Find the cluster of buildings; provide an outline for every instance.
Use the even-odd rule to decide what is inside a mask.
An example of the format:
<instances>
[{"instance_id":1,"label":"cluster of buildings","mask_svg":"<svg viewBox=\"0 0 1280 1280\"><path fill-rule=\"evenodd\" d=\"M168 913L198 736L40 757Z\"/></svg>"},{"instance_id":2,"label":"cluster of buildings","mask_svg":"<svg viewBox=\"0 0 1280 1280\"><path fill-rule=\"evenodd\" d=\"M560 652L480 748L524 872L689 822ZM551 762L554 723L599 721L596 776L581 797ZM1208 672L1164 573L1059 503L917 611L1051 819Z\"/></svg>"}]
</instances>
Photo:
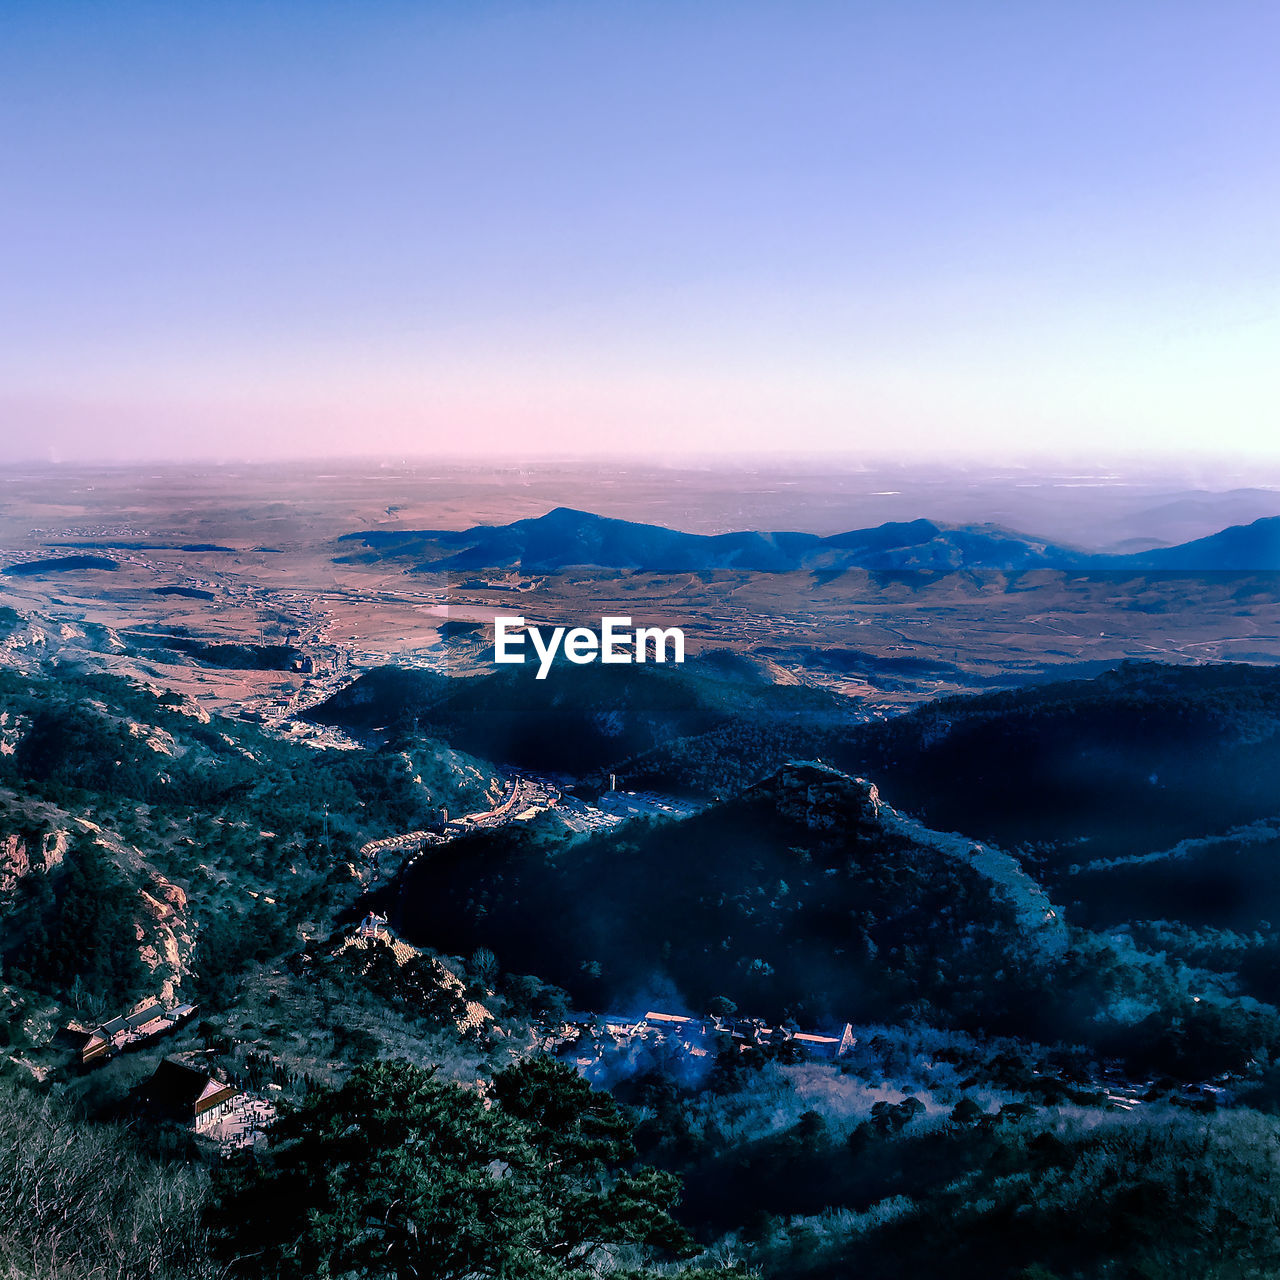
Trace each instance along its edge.
<instances>
[{"instance_id":1,"label":"cluster of buildings","mask_svg":"<svg viewBox=\"0 0 1280 1280\"><path fill-rule=\"evenodd\" d=\"M758 1019L710 1016L701 1018L652 1010L637 1018L609 1014L569 1013L559 1031L551 1037L546 1048L575 1051L578 1065L591 1065L604 1047L625 1047L640 1043L673 1045L695 1057L712 1056L731 1044L741 1050L787 1044L816 1059L835 1060L851 1052L857 1043L849 1023L837 1034L824 1034L771 1026Z\"/></svg>"},{"instance_id":2,"label":"cluster of buildings","mask_svg":"<svg viewBox=\"0 0 1280 1280\"><path fill-rule=\"evenodd\" d=\"M153 1115L182 1124L226 1147L251 1146L275 1118L275 1106L265 1099L255 1097L205 1068L203 1063L194 1065L175 1057L165 1057L149 1080L137 1090L137 1100ZM97 1065L120 1052L146 1045L189 1021L199 1009L195 1004L183 1004L166 1010L154 1000L131 1013L112 1018L83 1035L78 1054L83 1065Z\"/></svg>"},{"instance_id":3,"label":"cluster of buildings","mask_svg":"<svg viewBox=\"0 0 1280 1280\"><path fill-rule=\"evenodd\" d=\"M129 1014L119 1016L101 1024L89 1032L80 1049L80 1061L84 1064L105 1060L119 1051L139 1046L155 1039L184 1024L192 1018L197 1011L197 1005L182 1004L165 1011L158 1002L152 1002Z\"/></svg>"}]
</instances>

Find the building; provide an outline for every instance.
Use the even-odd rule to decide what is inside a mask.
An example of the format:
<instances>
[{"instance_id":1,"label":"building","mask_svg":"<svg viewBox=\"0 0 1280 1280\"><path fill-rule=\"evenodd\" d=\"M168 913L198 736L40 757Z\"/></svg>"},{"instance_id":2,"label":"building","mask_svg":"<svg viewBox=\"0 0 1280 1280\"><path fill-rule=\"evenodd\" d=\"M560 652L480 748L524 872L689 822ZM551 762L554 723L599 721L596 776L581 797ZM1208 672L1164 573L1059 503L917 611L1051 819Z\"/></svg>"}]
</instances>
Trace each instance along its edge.
<instances>
[{"instance_id":1,"label":"building","mask_svg":"<svg viewBox=\"0 0 1280 1280\"><path fill-rule=\"evenodd\" d=\"M122 1037L126 1027L125 1017L116 1017L101 1025L92 1032L81 1048L81 1062L85 1063L109 1056L117 1049L117 1037ZM122 1038L118 1044L123 1044Z\"/></svg>"},{"instance_id":2,"label":"building","mask_svg":"<svg viewBox=\"0 0 1280 1280\"><path fill-rule=\"evenodd\" d=\"M186 1003L165 1012L158 1002L152 1001L133 1013L113 1018L94 1029L80 1048L81 1064L104 1060L120 1050L131 1047L163 1034L189 1020L197 1010L197 1006Z\"/></svg>"},{"instance_id":3,"label":"building","mask_svg":"<svg viewBox=\"0 0 1280 1280\"><path fill-rule=\"evenodd\" d=\"M649 1010L636 1026L636 1031L642 1035L648 1032L655 1032L661 1038L676 1039L690 1052L697 1056L704 1056L717 1046L721 1028L714 1020L707 1018L696 1019L690 1016L671 1014Z\"/></svg>"},{"instance_id":4,"label":"building","mask_svg":"<svg viewBox=\"0 0 1280 1280\"><path fill-rule=\"evenodd\" d=\"M389 920L386 916L370 911L360 923L359 932L359 937L372 939L380 937L383 929L387 926Z\"/></svg>"},{"instance_id":5,"label":"building","mask_svg":"<svg viewBox=\"0 0 1280 1280\"><path fill-rule=\"evenodd\" d=\"M187 1065L174 1059L165 1058L142 1089L140 1095L144 1103L157 1114L200 1130L210 1127L230 1111L232 1103L243 1093L240 1089L215 1077L205 1070Z\"/></svg>"},{"instance_id":6,"label":"building","mask_svg":"<svg viewBox=\"0 0 1280 1280\"><path fill-rule=\"evenodd\" d=\"M840 1036L831 1036L797 1032L792 1038L795 1043L803 1047L807 1052L816 1057L835 1058L841 1057L848 1053L855 1047L857 1042L853 1035L851 1025L846 1022Z\"/></svg>"},{"instance_id":7,"label":"building","mask_svg":"<svg viewBox=\"0 0 1280 1280\"><path fill-rule=\"evenodd\" d=\"M678 1045L694 1057L707 1057L729 1048L743 1050L790 1044L810 1058L833 1060L843 1057L853 1050L857 1043L850 1024L846 1022L839 1034L830 1035L799 1031L785 1026L770 1026L757 1019L691 1016L650 1010L637 1019L615 1014L598 1015L584 1012L566 1014L560 1033L550 1042L589 1046L596 1057L603 1042L610 1041L617 1047L640 1041Z\"/></svg>"}]
</instances>

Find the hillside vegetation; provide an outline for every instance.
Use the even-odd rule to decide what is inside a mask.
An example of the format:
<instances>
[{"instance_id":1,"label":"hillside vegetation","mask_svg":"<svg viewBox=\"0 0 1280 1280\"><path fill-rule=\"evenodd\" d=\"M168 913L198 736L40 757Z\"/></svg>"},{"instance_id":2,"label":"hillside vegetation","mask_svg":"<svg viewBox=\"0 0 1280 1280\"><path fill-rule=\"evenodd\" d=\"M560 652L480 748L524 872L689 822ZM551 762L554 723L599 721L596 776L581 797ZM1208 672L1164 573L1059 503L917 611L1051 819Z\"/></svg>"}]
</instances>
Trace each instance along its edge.
<instances>
[{"instance_id":1,"label":"hillside vegetation","mask_svg":"<svg viewBox=\"0 0 1280 1280\"><path fill-rule=\"evenodd\" d=\"M289 743L244 723L213 719L173 695L159 694L113 677L60 672L56 678L0 672L0 850L0 958L33 987L98 1008L115 1007L161 987L210 994L257 956L273 954L304 925L316 927L353 896L351 862L365 840L422 826L446 806L458 811L485 806L498 781L449 748L419 744L414 752L320 752Z\"/></svg>"},{"instance_id":2,"label":"hillside vegetation","mask_svg":"<svg viewBox=\"0 0 1280 1280\"><path fill-rule=\"evenodd\" d=\"M680 668L574 668L537 682L524 670L460 679L384 668L358 677L315 713L365 744L346 751L301 746L255 724L211 718L183 697L67 667L0 672L0 1184L0 1270L63 1280L157 1276L405 1276L830 1280L932 1273L940 1257L963 1280L1268 1276L1280 1267L1274 1200L1280 1105L1276 856L1280 849L1280 679L1260 668L1130 665L1094 678L937 702L889 722L861 723L854 705L822 690L773 684L763 664L713 653ZM699 797L691 817L652 804L650 817L574 828L557 809L431 843L403 874L373 886L361 845L494 804L515 767L546 773L587 814L605 777ZM206 1139L141 1107L139 1089L166 1053L180 1053L278 1105L282 1119L252 1155L222 1159ZM166 1041L82 1070L62 1033L159 996L200 1001L199 1015ZM696 1056L670 1038L612 1042L599 1016L653 1009L720 1016ZM846 1052L828 1061L787 1033L848 1024ZM354 924L371 906L391 917L392 939L362 939ZM775 1031L746 1045L731 1038L735 1019Z\"/></svg>"}]
</instances>

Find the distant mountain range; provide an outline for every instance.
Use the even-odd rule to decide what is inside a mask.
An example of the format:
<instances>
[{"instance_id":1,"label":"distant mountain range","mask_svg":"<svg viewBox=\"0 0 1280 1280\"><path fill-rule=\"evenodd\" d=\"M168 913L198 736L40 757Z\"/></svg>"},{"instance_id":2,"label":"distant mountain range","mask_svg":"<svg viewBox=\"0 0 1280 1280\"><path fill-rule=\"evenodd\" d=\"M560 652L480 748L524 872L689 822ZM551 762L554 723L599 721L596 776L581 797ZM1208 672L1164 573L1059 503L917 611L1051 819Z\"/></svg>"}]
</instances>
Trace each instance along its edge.
<instances>
[{"instance_id":1,"label":"distant mountain range","mask_svg":"<svg viewBox=\"0 0 1280 1280\"><path fill-rule=\"evenodd\" d=\"M1280 517L1267 517L1180 545L1118 556L1086 552L991 525L946 525L923 519L886 524L827 537L797 532L737 532L718 535L695 534L558 507L542 516L502 525L483 525L460 531L370 531L345 535L340 541L358 543L365 549L339 557L344 561L411 560L410 571L453 572L504 569L545 572L584 567L655 572L701 571L723 569L763 572L867 570L876 571L917 571L1069 569L1117 569L1259 571L1280 570Z\"/></svg>"},{"instance_id":2,"label":"distant mountain range","mask_svg":"<svg viewBox=\"0 0 1280 1280\"><path fill-rule=\"evenodd\" d=\"M1215 534L1176 546L1147 551L1122 559L1143 567L1194 570L1280 570L1280 516L1257 519L1249 524L1229 527Z\"/></svg>"}]
</instances>

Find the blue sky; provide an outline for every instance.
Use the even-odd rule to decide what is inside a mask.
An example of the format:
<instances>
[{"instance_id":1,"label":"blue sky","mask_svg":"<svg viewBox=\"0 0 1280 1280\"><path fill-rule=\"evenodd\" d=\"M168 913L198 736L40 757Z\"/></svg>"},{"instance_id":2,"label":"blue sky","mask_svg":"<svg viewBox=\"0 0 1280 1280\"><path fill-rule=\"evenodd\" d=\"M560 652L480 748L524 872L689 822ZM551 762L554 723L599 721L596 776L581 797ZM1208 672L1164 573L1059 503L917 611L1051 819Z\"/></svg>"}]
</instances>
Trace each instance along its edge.
<instances>
[{"instance_id":1,"label":"blue sky","mask_svg":"<svg viewBox=\"0 0 1280 1280\"><path fill-rule=\"evenodd\" d=\"M1212 454L1277 458L1280 330L1279 9L1270 4L889 2L871 4L559 3L52 4L5 0L0 26L0 457L271 456L330 453L438 454L840 452L855 457Z\"/></svg>"}]
</instances>

